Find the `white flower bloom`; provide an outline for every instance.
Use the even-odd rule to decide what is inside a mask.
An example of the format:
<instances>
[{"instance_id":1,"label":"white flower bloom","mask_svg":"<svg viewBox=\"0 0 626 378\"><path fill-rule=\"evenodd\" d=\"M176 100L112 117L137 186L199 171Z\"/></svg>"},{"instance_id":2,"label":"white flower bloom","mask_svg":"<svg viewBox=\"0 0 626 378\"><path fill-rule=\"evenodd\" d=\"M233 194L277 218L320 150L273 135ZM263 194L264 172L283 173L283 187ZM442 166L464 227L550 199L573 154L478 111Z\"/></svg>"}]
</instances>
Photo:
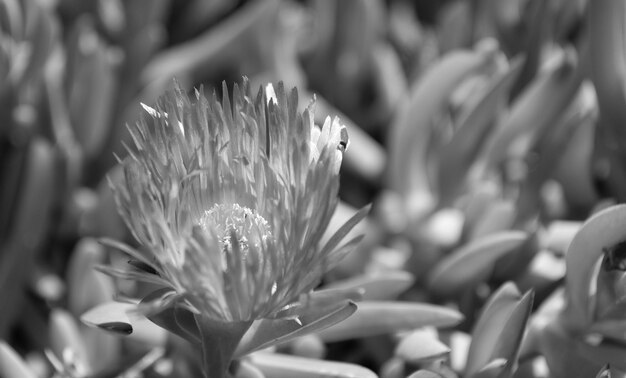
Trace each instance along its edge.
<instances>
[{"instance_id":1,"label":"white flower bloom","mask_svg":"<svg viewBox=\"0 0 626 378\"><path fill-rule=\"evenodd\" d=\"M179 88L160 99L154 109L142 104L147 114L141 122L129 128L137 151L129 149L129 157L124 160L124 181L114 187L119 210L138 241L152 253L143 262L152 265L160 281L174 289L176 300L193 310L222 321L245 321L271 316L317 286L322 274L338 259L337 240L323 248L318 245L337 204L340 164L348 142L345 127L336 119L327 118L321 129L314 125L311 105L302 114L297 111L298 98L295 88L287 95L282 85L268 86L252 98L246 80L241 88L235 84L231 101L224 85L221 104L215 94L207 98L198 90L193 101ZM134 278L142 279L135 271Z\"/></svg>"}]
</instances>

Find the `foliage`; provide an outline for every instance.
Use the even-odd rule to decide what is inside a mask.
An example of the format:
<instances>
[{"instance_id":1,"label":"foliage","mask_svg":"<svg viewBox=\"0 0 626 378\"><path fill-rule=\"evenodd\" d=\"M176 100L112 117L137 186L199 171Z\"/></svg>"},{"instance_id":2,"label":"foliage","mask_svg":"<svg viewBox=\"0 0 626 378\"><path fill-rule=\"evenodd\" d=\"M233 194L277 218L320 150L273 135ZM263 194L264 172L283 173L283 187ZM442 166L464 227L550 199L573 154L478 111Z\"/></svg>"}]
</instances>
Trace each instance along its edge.
<instances>
[{"instance_id":1,"label":"foliage","mask_svg":"<svg viewBox=\"0 0 626 378\"><path fill-rule=\"evenodd\" d=\"M246 0L0 0L0 377L40 377L501 377L625 377L626 166L624 29L626 1L512 0L508 1Z\"/></svg>"}]
</instances>

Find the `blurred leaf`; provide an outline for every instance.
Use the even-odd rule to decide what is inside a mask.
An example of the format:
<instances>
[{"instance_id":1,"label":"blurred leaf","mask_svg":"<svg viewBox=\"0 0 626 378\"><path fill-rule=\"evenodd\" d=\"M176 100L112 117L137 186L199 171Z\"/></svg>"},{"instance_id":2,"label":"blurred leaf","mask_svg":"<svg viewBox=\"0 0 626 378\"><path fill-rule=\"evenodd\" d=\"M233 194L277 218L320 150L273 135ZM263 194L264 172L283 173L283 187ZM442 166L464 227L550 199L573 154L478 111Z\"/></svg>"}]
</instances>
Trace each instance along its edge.
<instances>
[{"instance_id":1,"label":"blurred leaf","mask_svg":"<svg viewBox=\"0 0 626 378\"><path fill-rule=\"evenodd\" d=\"M510 365L509 361L503 358L497 358L492 360L470 377L474 378L497 378L501 377L505 370L507 370Z\"/></svg>"},{"instance_id":2,"label":"blurred leaf","mask_svg":"<svg viewBox=\"0 0 626 378\"><path fill-rule=\"evenodd\" d=\"M500 199L496 198L487 204L483 211L473 224L471 224L469 240L476 240L493 234L498 232L502 232L511 229L513 226L518 210L513 202L507 199Z\"/></svg>"},{"instance_id":3,"label":"blurred leaf","mask_svg":"<svg viewBox=\"0 0 626 378\"><path fill-rule=\"evenodd\" d=\"M324 286L324 289L340 289L345 290L356 289L363 290L362 300L390 300L394 299L412 285L414 281L413 275L407 272L401 271L391 271L378 275L366 275L356 276L339 281L333 282Z\"/></svg>"},{"instance_id":4,"label":"blurred leaf","mask_svg":"<svg viewBox=\"0 0 626 378\"><path fill-rule=\"evenodd\" d=\"M6 27L8 33L16 38L21 39L24 37L22 33L24 29L23 24L24 19L23 10L21 9L20 2L16 0L4 0L0 5L0 19L4 25L8 25Z\"/></svg>"},{"instance_id":5,"label":"blurred leaf","mask_svg":"<svg viewBox=\"0 0 626 378\"><path fill-rule=\"evenodd\" d=\"M266 49L255 39L261 36L268 37L262 33L257 33L257 26L274 18L280 1L272 0L273 1L253 2L247 4L223 22L193 39L164 50L155 56L145 68L141 75L141 82L145 85L152 85L157 82L162 83L171 81L172 77L189 75L200 77L210 77L211 72L207 72L208 69L215 70L220 67L229 67L235 62L245 63L255 60L261 61L269 57L256 55L269 55L273 49ZM240 57L243 53L246 57L245 59Z\"/></svg>"},{"instance_id":6,"label":"blurred leaf","mask_svg":"<svg viewBox=\"0 0 626 378\"><path fill-rule=\"evenodd\" d=\"M561 256L565 255L566 251L577 232L580 230L582 223L579 221L566 221L558 220L552 222L548 225L544 244L545 248L556 254Z\"/></svg>"},{"instance_id":7,"label":"blurred leaf","mask_svg":"<svg viewBox=\"0 0 626 378\"><path fill-rule=\"evenodd\" d=\"M429 370L425 370L421 369L413 373L406 378L444 378L444 376L440 374L433 372Z\"/></svg>"},{"instance_id":8,"label":"blurred leaf","mask_svg":"<svg viewBox=\"0 0 626 378\"><path fill-rule=\"evenodd\" d=\"M623 226L626 221L626 205L616 205L597 213L586 221L571 242L566 255L566 285L567 309L564 313L567 328L574 330L583 330L590 324L593 312L592 303L590 299L590 285L596 264L603 253L603 249L614 245L626 239L626 231Z\"/></svg>"},{"instance_id":9,"label":"blurred leaf","mask_svg":"<svg viewBox=\"0 0 626 378\"><path fill-rule=\"evenodd\" d=\"M49 334L51 348L55 355L65 360L67 357L67 351L71 352L73 363L79 373L84 374L89 374L94 371L89 360L87 346L84 341L80 332L78 325L72 315L65 311L60 309L56 309L51 312L50 319Z\"/></svg>"},{"instance_id":10,"label":"blurred leaf","mask_svg":"<svg viewBox=\"0 0 626 378\"><path fill-rule=\"evenodd\" d=\"M228 0L208 1L196 0L186 2L178 13L175 28L172 28L173 35L171 39L178 40L187 40L193 38L194 35L221 20L227 18L229 13L237 6L238 1Z\"/></svg>"},{"instance_id":11,"label":"blurred leaf","mask_svg":"<svg viewBox=\"0 0 626 378\"><path fill-rule=\"evenodd\" d=\"M99 156L110 132L113 109L113 102L117 86L117 78L114 73L114 66L109 48L97 34L91 18L84 16L77 21L68 53L70 61L68 83L68 104L72 125L77 139L87 157L92 158Z\"/></svg>"},{"instance_id":12,"label":"blurred leaf","mask_svg":"<svg viewBox=\"0 0 626 378\"><path fill-rule=\"evenodd\" d=\"M555 170L570 144L572 139L576 136L578 129L593 127L597 117L595 108L585 104L583 99L577 98L554 125L547 130L545 136L537 140L531 151L518 151L524 155L519 157L527 162L529 173L522 185L520 194L518 198L518 223L525 221L540 212L542 206L541 199L541 190L544 183L554 176ZM578 97L584 97L583 92ZM580 166L577 170L580 176ZM581 91L585 88L590 89L587 87L581 87Z\"/></svg>"},{"instance_id":13,"label":"blurred leaf","mask_svg":"<svg viewBox=\"0 0 626 378\"><path fill-rule=\"evenodd\" d=\"M447 256L439 262L429 276L428 285L429 290L435 295L443 297L449 297L457 295L488 279L498 259L522 245L528 237L527 233L520 231L505 231L489 235L473 241L455 251L451 255Z\"/></svg>"},{"instance_id":14,"label":"blurred leaf","mask_svg":"<svg viewBox=\"0 0 626 378\"><path fill-rule=\"evenodd\" d=\"M58 42L59 32L57 23L53 13L36 1L29 0L20 2L24 7L25 14L24 37L32 47L29 59L28 66L24 68L23 78L25 82L30 82L41 77L46 63L50 54Z\"/></svg>"},{"instance_id":15,"label":"blurred leaf","mask_svg":"<svg viewBox=\"0 0 626 378\"><path fill-rule=\"evenodd\" d=\"M576 353L593 362L594 368L596 370L601 366L607 364L622 371L626 370L626 362L624 359L624 355L626 355L626 346L612 343L602 342L597 345L591 345L583 340L577 340L575 347Z\"/></svg>"},{"instance_id":16,"label":"blurred leaf","mask_svg":"<svg viewBox=\"0 0 626 378\"><path fill-rule=\"evenodd\" d=\"M610 366L607 362L607 364L603 366L596 376L596 378L611 378L611 375Z\"/></svg>"},{"instance_id":17,"label":"blurred leaf","mask_svg":"<svg viewBox=\"0 0 626 378\"><path fill-rule=\"evenodd\" d=\"M248 357L249 361L263 372L267 377L278 378L351 378L355 377L364 378L375 378L378 376L370 370L358 365L346 363L323 360L310 359L299 357L278 354L264 353L256 353Z\"/></svg>"},{"instance_id":18,"label":"blurred leaf","mask_svg":"<svg viewBox=\"0 0 626 378\"><path fill-rule=\"evenodd\" d=\"M497 51L497 47L492 44L482 46L475 51L459 51L451 52L445 56L423 75L419 82L415 84L408 99L399 107L396 117L392 124L389 138L391 186L409 200L407 204L410 214L423 211L424 203L411 203L411 197L416 195L430 202L432 196L427 171L426 155L431 138L432 123L436 116L445 109L452 93L463 80L489 65Z\"/></svg>"},{"instance_id":19,"label":"blurred leaf","mask_svg":"<svg viewBox=\"0 0 626 378\"><path fill-rule=\"evenodd\" d=\"M521 342L526 330L526 326L532 309L534 295L533 291L529 291L519 300L505 324L493 347L493 351L490 360L504 359L508 363L498 376L502 377L510 377L513 375L520 349Z\"/></svg>"},{"instance_id":20,"label":"blurred leaf","mask_svg":"<svg viewBox=\"0 0 626 378\"><path fill-rule=\"evenodd\" d=\"M546 327L550 327L553 322L559 322L560 316L565 305L564 290L561 286L555 290L541 303L539 307L532 316L529 322L528 331L526 335L523 339L520 348L520 359L527 360L539 354L543 350L544 338L544 334Z\"/></svg>"},{"instance_id":21,"label":"blurred leaf","mask_svg":"<svg viewBox=\"0 0 626 378\"><path fill-rule=\"evenodd\" d=\"M0 340L0 375L4 378L36 378L37 376L27 365L24 361L4 340Z\"/></svg>"},{"instance_id":22,"label":"blurred leaf","mask_svg":"<svg viewBox=\"0 0 626 378\"><path fill-rule=\"evenodd\" d=\"M565 150L559 157L559 162L554 177L562 186L565 198L570 207L576 209L581 209L584 214L588 213L599 199L596 186L597 182L593 167L594 163L593 159L594 137L597 132L597 126L595 121L590 123L581 125L571 137L570 142Z\"/></svg>"},{"instance_id":23,"label":"blurred leaf","mask_svg":"<svg viewBox=\"0 0 626 378\"><path fill-rule=\"evenodd\" d=\"M330 307L317 308L313 307L307 312L300 315L296 318L276 319L263 319L255 321L248 332L244 337L235 352L235 356L242 356L261 349L291 340L302 335L319 331L344 320L353 314L357 309L357 305L351 302L342 301Z\"/></svg>"},{"instance_id":24,"label":"blurred leaf","mask_svg":"<svg viewBox=\"0 0 626 378\"><path fill-rule=\"evenodd\" d=\"M237 365L236 371L233 374L233 378L265 378L265 376L261 370L250 362L246 360L241 360Z\"/></svg>"},{"instance_id":25,"label":"blurred leaf","mask_svg":"<svg viewBox=\"0 0 626 378\"><path fill-rule=\"evenodd\" d=\"M486 136L491 128L498 113L499 108L506 104L506 100L514 80L518 77L524 60L519 58L512 61L506 71L502 72L492 79L488 88L481 94L482 96L470 110L466 112L458 122L457 130L450 141L440 149L437 186L441 202L445 204L452 200L463 188L463 182L470 168L478 154Z\"/></svg>"},{"instance_id":26,"label":"blurred leaf","mask_svg":"<svg viewBox=\"0 0 626 378\"><path fill-rule=\"evenodd\" d=\"M382 41L385 31L385 11L384 2L379 0L347 0L340 2L328 2L318 1L313 3L311 12L312 25L307 32L306 36L311 46L306 52L303 67L310 82L315 83L315 87L322 95L339 108L354 116L356 121L368 130L376 123L380 102L380 87L377 87L376 52L380 52L379 59L386 55L388 64L393 57L389 53L390 49L386 50ZM389 73L390 81L397 81L397 71L391 69Z\"/></svg>"},{"instance_id":27,"label":"blurred leaf","mask_svg":"<svg viewBox=\"0 0 626 378\"><path fill-rule=\"evenodd\" d=\"M426 326L441 327L451 327L463 321L463 316L457 311L444 307L423 303L392 302L380 301L367 301L359 303L356 313L349 318L320 332L320 337L327 342L336 341L387 334L403 330L409 330Z\"/></svg>"},{"instance_id":28,"label":"blurred leaf","mask_svg":"<svg viewBox=\"0 0 626 378\"><path fill-rule=\"evenodd\" d=\"M626 68L623 61L626 54L626 38L622 31L625 20L626 4L622 1L589 1L587 11L590 41L589 45L590 49L589 54L584 57L589 59L591 71L591 78L595 86L602 115L610 124L616 136L624 136L623 126L626 121L626 112L623 105L626 101L624 90L626 83ZM625 141L620 137L619 142Z\"/></svg>"},{"instance_id":29,"label":"blurred leaf","mask_svg":"<svg viewBox=\"0 0 626 378\"><path fill-rule=\"evenodd\" d=\"M451 2L445 4L440 11L437 23L438 47L444 53L451 51L469 47L473 43L472 23L473 13L472 4L465 2Z\"/></svg>"},{"instance_id":30,"label":"blurred leaf","mask_svg":"<svg viewBox=\"0 0 626 378\"><path fill-rule=\"evenodd\" d=\"M512 90L512 97L516 97L535 76L539 67L543 51L542 47L544 46L548 36L548 27L551 23L550 14L548 10L548 2L540 0L530 0L525 3L523 18L523 23L525 27L525 33L522 35L516 35L517 39L523 43L522 52L526 58L521 72ZM514 33L516 28L511 28Z\"/></svg>"},{"instance_id":31,"label":"blurred leaf","mask_svg":"<svg viewBox=\"0 0 626 378\"><path fill-rule=\"evenodd\" d=\"M78 316L90 308L103 302L111 300L115 291L113 283L107 277L98 273L93 269L99 264L104 263L105 253L103 246L93 239L81 239L74 249L67 268L68 297L68 309L76 316Z\"/></svg>"},{"instance_id":32,"label":"blurred leaf","mask_svg":"<svg viewBox=\"0 0 626 378\"><path fill-rule=\"evenodd\" d=\"M446 357L450 352L450 348L441 342L437 337L437 333L432 330L426 329L418 329L402 337L395 350L394 354L409 363L418 364Z\"/></svg>"},{"instance_id":33,"label":"blurred leaf","mask_svg":"<svg viewBox=\"0 0 626 378\"><path fill-rule=\"evenodd\" d=\"M6 334L13 319L20 309L20 304L23 299L23 289L34 265L36 256L49 230L56 192L57 175L56 168L56 156L51 146L44 140L39 138L32 141L27 149L25 165L21 174L19 196L14 205L14 214L11 221L10 234L0 247L3 252L0 256L0 302L3 306L3 310L0 316L0 335Z\"/></svg>"},{"instance_id":34,"label":"blurred leaf","mask_svg":"<svg viewBox=\"0 0 626 378\"><path fill-rule=\"evenodd\" d=\"M589 1L587 12L587 19L589 27L589 52L584 56L589 59L590 75L596 89L600 110L600 121L596 135L596 144L594 152L596 164L605 166L602 172L598 172L606 182L605 188L601 194L615 197L620 203L626 199L626 165L624 159L626 155L621 147L626 143L626 133L623 126L626 121L626 113L623 106L626 100L624 89L626 82L626 70L624 66L624 58L626 51L624 34L621 30L626 20L625 16L626 6L623 1Z\"/></svg>"},{"instance_id":35,"label":"blurred leaf","mask_svg":"<svg viewBox=\"0 0 626 378\"><path fill-rule=\"evenodd\" d=\"M589 328L588 331L590 333L596 333L600 335L604 338L618 343L622 343L626 346L626 320L622 319L611 319L607 320L603 320L594 322Z\"/></svg>"},{"instance_id":36,"label":"blurred leaf","mask_svg":"<svg viewBox=\"0 0 626 378\"><path fill-rule=\"evenodd\" d=\"M581 70L577 65L576 59L573 51L569 50L561 51L557 50L543 73L537 77L513 104L510 111L499 125L494 134L488 142L485 153L487 170L498 166L504 162L511 147L520 148L528 148L531 142L541 138L549 127L556 121L574 97L582 80Z\"/></svg>"},{"instance_id":37,"label":"blurred leaf","mask_svg":"<svg viewBox=\"0 0 626 378\"><path fill-rule=\"evenodd\" d=\"M468 359L466 369L466 375L471 377L492 361L497 343L505 329L509 320L519 307L522 297L514 283L509 282L502 285L491 297L484 307L481 314L472 331L472 342L468 354Z\"/></svg>"},{"instance_id":38,"label":"blurred leaf","mask_svg":"<svg viewBox=\"0 0 626 378\"><path fill-rule=\"evenodd\" d=\"M595 376L602 366L609 361L609 355L603 356L595 362L592 361L591 355L586 352L597 353L596 347L587 346L587 350L578 345L583 343L578 337L568 334L562 325L563 321L557 318L552 321L540 330L540 349L541 353L545 358L549 368L551 376L555 378L567 378L577 376L584 377L591 377ZM621 355L625 353L622 350Z\"/></svg>"},{"instance_id":39,"label":"blurred leaf","mask_svg":"<svg viewBox=\"0 0 626 378\"><path fill-rule=\"evenodd\" d=\"M388 43L377 43L374 47L372 54L373 74L374 85L376 89L377 96L373 114L367 114L375 120L386 123L392 117L394 112L402 101L408 94L408 87L407 78L403 70L400 58L394 49Z\"/></svg>"}]
</instances>

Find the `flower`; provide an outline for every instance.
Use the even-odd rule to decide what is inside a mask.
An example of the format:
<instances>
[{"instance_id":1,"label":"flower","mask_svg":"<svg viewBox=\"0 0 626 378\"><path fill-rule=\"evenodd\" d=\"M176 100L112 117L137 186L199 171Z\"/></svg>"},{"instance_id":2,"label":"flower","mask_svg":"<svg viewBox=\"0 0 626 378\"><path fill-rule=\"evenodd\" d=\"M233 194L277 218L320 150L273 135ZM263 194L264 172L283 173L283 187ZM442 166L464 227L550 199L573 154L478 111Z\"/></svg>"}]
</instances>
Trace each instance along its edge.
<instances>
[{"instance_id":1,"label":"flower","mask_svg":"<svg viewBox=\"0 0 626 378\"><path fill-rule=\"evenodd\" d=\"M355 240L336 248L346 229L341 232L322 248L318 245L338 202L339 171L347 141L346 127L336 119L327 118L321 129L313 123L313 101L302 113L298 113L298 96L295 88L287 95L281 82L275 90L271 83L254 97L250 94L248 82L244 79L242 88L235 83L231 101L224 83L221 104L215 93L207 99L200 88L192 101L178 86L159 100L154 108L141 104L148 115L129 129L136 148L128 148L129 156L122 161L124 177L119 183L112 183L119 211L135 237L149 252L149 257L126 248L144 266L151 266L143 272L134 272L131 277L160 283L174 289L168 296L152 303L157 310L173 302L182 304L192 311L222 322L239 322L275 316L318 284L322 274L354 244Z\"/></svg>"}]
</instances>

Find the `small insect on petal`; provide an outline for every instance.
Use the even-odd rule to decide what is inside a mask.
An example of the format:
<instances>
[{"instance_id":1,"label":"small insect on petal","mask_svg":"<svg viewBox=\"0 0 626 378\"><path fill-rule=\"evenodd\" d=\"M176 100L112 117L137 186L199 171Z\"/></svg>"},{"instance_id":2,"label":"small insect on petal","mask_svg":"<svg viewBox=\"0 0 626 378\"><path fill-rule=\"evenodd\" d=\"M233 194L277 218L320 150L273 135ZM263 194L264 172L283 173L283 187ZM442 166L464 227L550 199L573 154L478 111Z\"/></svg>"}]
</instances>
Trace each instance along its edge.
<instances>
[{"instance_id":1,"label":"small insect on petal","mask_svg":"<svg viewBox=\"0 0 626 378\"><path fill-rule=\"evenodd\" d=\"M337 147L340 151L345 152L347 149L349 145L349 141L347 129L345 125L341 125L340 134L340 139L338 147Z\"/></svg>"}]
</instances>

